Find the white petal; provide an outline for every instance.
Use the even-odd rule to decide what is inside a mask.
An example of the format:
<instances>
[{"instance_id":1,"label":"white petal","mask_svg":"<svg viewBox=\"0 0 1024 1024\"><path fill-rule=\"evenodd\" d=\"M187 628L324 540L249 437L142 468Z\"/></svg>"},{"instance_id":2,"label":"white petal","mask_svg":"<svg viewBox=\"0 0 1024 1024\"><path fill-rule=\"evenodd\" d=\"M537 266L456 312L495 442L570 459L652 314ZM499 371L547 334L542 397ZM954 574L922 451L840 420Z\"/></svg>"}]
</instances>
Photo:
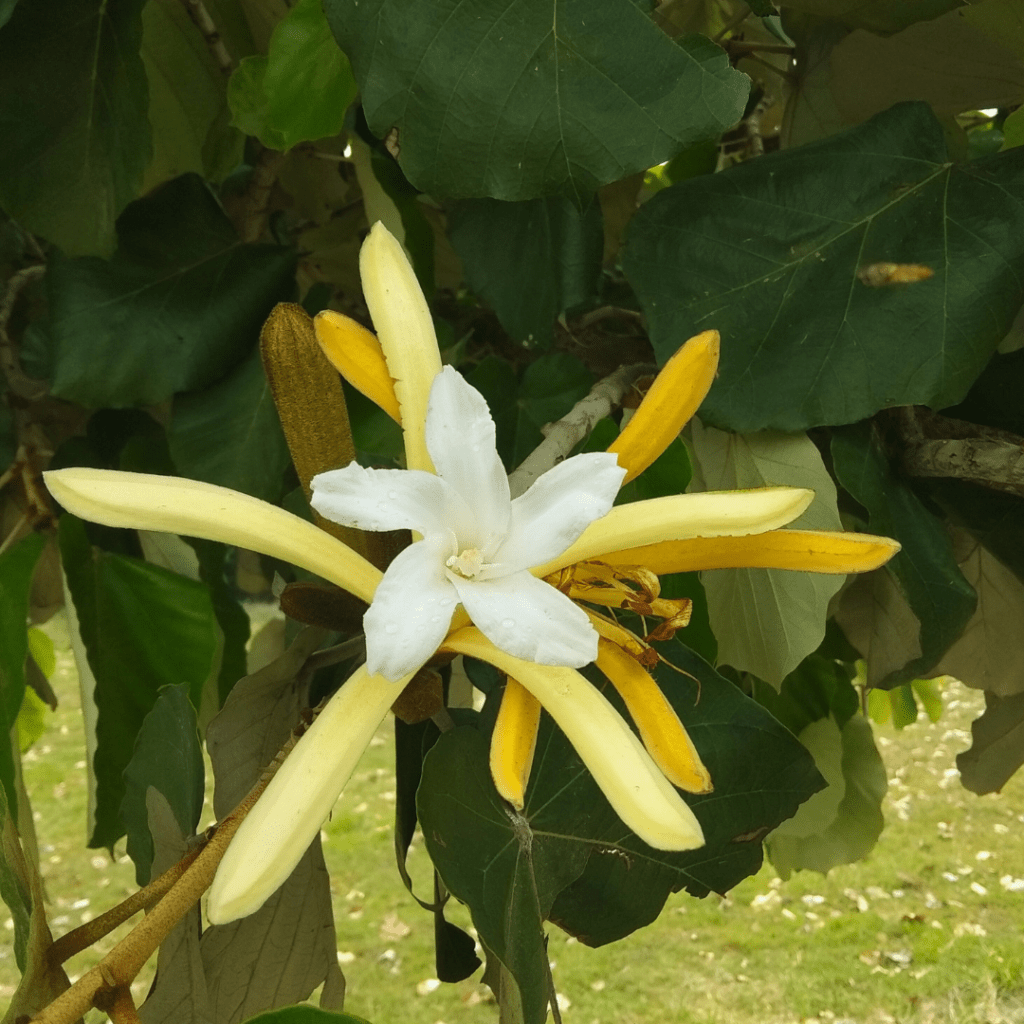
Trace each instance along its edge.
<instances>
[{"instance_id":1,"label":"white petal","mask_svg":"<svg viewBox=\"0 0 1024 1024\"><path fill-rule=\"evenodd\" d=\"M445 367L433 381L426 421L426 444L437 473L460 494L475 514L477 523L475 535L465 536L457 530L460 548L475 547L483 551L493 550L508 531L510 515L510 495L507 475L496 450L495 426L484 397L450 367Z\"/></svg>"},{"instance_id":2,"label":"white petal","mask_svg":"<svg viewBox=\"0 0 1024 1024\"><path fill-rule=\"evenodd\" d=\"M326 819L361 755L406 680L393 683L369 674L364 666L356 671L334 696L299 741L236 832L218 868L210 890L208 914L213 924L224 924L255 912L288 877Z\"/></svg>"},{"instance_id":3,"label":"white petal","mask_svg":"<svg viewBox=\"0 0 1024 1024\"><path fill-rule=\"evenodd\" d=\"M617 456L610 453L588 453L568 459L546 472L522 495L512 502L512 517L507 538L490 560L510 571L533 567L556 557L572 544L592 522L606 515L611 509L626 471L618 465Z\"/></svg>"},{"instance_id":4,"label":"white petal","mask_svg":"<svg viewBox=\"0 0 1024 1024\"><path fill-rule=\"evenodd\" d=\"M318 474L311 479L312 507L326 518L344 525L372 531L411 529L424 534L438 534L448 530L471 529L474 517L458 493L437 475L420 470L394 470L365 468L352 462L343 468Z\"/></svg>"},{"instance_id":5,"label":"white petal","mask_svg":"<svg viewBox=\"0 0 1024 1024\"><path fill-rule=\"evenodd\" d=\"M478 628L500 649L519 658L545 665L581 667L597 659L598 637L586 614L564 594L524 570L512 575L482 582L453 579L453 584L468 614Z\"/></svg>"},{"instance_id":6,"label":"white petal","mask_svg":"<svg viewBox=\"0 0 1024 1024\"><path fill-rule=\"evenodd\" d=\"M435 652L446 635L459 596L445 574L444 561L455 553L454 537L450 534L430 536L407 547L394 559L386 571L364 620L367 650L367 666L370 671L394 680L418 670Z\"/></svg>"},{"instance_id":7,"label":"white petal","mask_svg":"<svg viewBox=\"0 0 1024 1024\"><path fill-rule=\"evenodd\" d=\"M461 630L446 641L446 649L486 660L519 681L540 701L573 745L620 819L652 848L670 851L692 850L704 845L703 830L688 806L654 763L634 733L603 695L579 673L570 668L543 666L521 660L496 649L475 628Z\"/></svg>"},{"instance_id":8,"label":"white petal","mask_svg":"<svg viewBox=\"0 0 1024 1024\"><path fill-rule=\"evenodd\" d=\"M668 540L681 540L698 537L746 536L777 529L799 516L813 500L814 492L806 489L787 487L766 487L756 489L674 495L616 506L607 515L591 524L571 547L542 565L534 565L534 575L544 576L575 562L601 558L604 554Z\"/></svg>"},{"instance_id":9,"label":"white petal","mask_svg":"<svg viewBox=\"0 0 1024 1024\"><path fill-rule=\"evenodd\" d=\"M185 478L82 468L72 468L44 473L47 487L60 504L75 516L109 526L157 531L213 540L270 555L306 569L338 585L366 601L371 600L381 572L352 549L313 524L269 503L230 489Z\"/></svg>"}]
</instances>

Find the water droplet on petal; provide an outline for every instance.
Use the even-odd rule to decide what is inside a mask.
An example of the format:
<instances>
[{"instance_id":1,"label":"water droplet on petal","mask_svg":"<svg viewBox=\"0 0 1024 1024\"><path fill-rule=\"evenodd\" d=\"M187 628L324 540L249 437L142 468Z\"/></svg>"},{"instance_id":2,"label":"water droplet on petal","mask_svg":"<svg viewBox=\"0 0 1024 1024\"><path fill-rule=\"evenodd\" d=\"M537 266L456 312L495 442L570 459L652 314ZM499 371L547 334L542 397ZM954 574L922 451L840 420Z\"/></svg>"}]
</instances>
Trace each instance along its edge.
<instances>
[{"instance_id":1,"label":"water droplet on petal","mask_svg":"<svg viewBox=\"0 0 1024 1024\"><path fill-rule=\"evenodd\" d=\"M514 628L516 624L515 619L507 618L503 619L501 624L503 628L509 629Z\"/></svg>"},{"instance_id":2,"label":"water droplet on petal","mask_svg":"<svg viewBox=\"0 0 1024 1024\"><path fill-rule=\"evenodd\" d=\"M436 623L441 621L441 616L439 615L435 615L430 618L431 623Z\"/></svg>"},{"instance_id":3,"label":"water droplet on petal","mask_svg":"<svg viewBox=\"0 0 1024 1024\"><path fill-rule=\"evenodd\" d=\"M386 493L389 500L397 500L398 496L398 492L394 490L391 490Z\"/></svg>"},{"instance_id":4,"label":"water droplet on petal","mask_svg":"<svg viewBox=\"0 0 1024 1024\"><path fill-rule=\"evenodd\" d=\"M385 625L385 632L390 635L393 635L397 633L399 628L396 624L390 623Z\"/></svg>"}]
</instances>

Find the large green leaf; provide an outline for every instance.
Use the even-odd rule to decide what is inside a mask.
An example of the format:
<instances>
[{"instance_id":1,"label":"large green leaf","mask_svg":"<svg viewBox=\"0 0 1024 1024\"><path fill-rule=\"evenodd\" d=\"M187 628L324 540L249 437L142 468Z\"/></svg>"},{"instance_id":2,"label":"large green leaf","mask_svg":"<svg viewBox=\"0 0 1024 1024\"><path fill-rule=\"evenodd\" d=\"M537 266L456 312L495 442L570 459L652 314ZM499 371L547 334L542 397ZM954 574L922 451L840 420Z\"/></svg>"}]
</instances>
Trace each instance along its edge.
<instances>
[{"instance_id":1,"label":"large green leaf","mask_svg":"<svg viewBox=\"0 0 1024 1024\"><path fill-rule=\"evenodd\" d=\"M686 854L652 850L628 830L613 811L560 731L544 716L523 815L517 818L501 803L489 779L486 742L465 727L443 737L426 757L418 801L419 815L431 856L452 892L469 905L482 940L517 976L526 1002L540 1004L540 966L508 963L508 947L536 946L547 901L557 892L548 917L586 943L597 945L616 940L656 918L670 893L683 888L698 896L726 891L761 865L760 839L823 784L808 754L774 718L677 641L662 645L667 659L700 682L700 699L693 679L663 665L656 670L660 685L683 719L714 780L714 794L687 798L703 827L708 845Z\"/></svg>"},{"instance_id":2,"label":"large green leaf","mask_svg":"<svg viewBox=\"0 0 1024 1024\"><path fill-rule=\"evenodd\" d=\"M959 568L945 526L922 503L902 477L894 473L872 424L864 423L834 431L831 448L835 473L841 485L867 510L870 532L897 539L903 546L883 571L893 575L920 625L920 654L901 667L894 667L878 680L869 676L871 685L886 688L926 675L960 635L976 608L977 596Z\"/></svg>"},{"instance_id":3,"label":"large green leaf","mask_svg":"<svg viewBox=\"0 0 1024 1024\"><path fill-rule=\"evenodd\" d=\"M114 220L123 208L138 194L151 153L146 74L139 54L144 0L56 0L46 3L19 3L0 37L0 205L26 229L47 238L69 254L108 254L114 247Z\"/></svg>"},{"instance_id":4,"label":"large green leaf","mask_svg":"<svg viewBox=\"0 0 1024 1024\"><path fill-rule=\"evenodd\" d=\"M130 760L138 734L162 686L186 684L194 707L199 705L204 686L219 667L221 640L209 593L204 585L140 560L91 549L82 522L67 514L60 521L60 539L63 564L95 684L94 698L98 713L93 767L96 780L95 826L89 845L109 847L125 832L119 812L125 791L123 773Z\"/></svg>"},{"instance_id":5,"label":"large green leaf","mask_svg":"<svg viewBox=\"0 0 1024 1024\"><path fill-rule=\"evenodd\" d=\"M495 310L503 327L515 341L549 345L556 316L596 294L604 242L600 206L595 200L582 212L564 196L513 203L489 199L466 200L458 204L449 217L450 239L462 261L469 286Z\"/></svg>"},{"instance_id":6,"label":"large green leaf","mask_svg":"<svg viewBox=\"0 0 1024 1024\"><path fill-rule=\"evenodd\" d=\"M715 136L741 118L750 80L732 69L723 51L703 37L691 36L674 43L649 20L641 6L627 0L511 0L446 0L426 7L411 0L326 0L327 17L340 45L351 60L370 128L380 137L397 128L402 168L413 185L436 196L485 197L513 201L565 193L581 206L597 187L667 160L693 142Z\"/></svg>"},{"instance_id":7,"label":"large green leaf","mask_svg":"<svg viewBox=\"0 0 1024 1024\"><path fill-rule=\"evenodd\" d=\"M271 502L277 502L282 494L285 472L291 460L263 368L258 347L253 347L251 354L222 379L203 391L184 394L175 398L168 435L172 458L182 475L232 488Z\"/></svg>"},{"instance_id":8,"label":"large green leaf","mask_svg":"<svg viewBox=\"0 0 1024 1024\"><path fill-rule=\"evenodd\" d=\"M817 425L850 423L894 405L925 404L938 408L960 401L1007 331L1024 299L1024 155L1017 149L970 165L948 164L940 125L924 104L901 104L850 131L664 189L640 209L629 231L623 263L648 318L656 353L666 360L685 337L715 327L724 336L719 376L702 408L702 416L716 425L747 432L770 427L793 431ZM932 279L875 288L861 281L857 271L879 262L923 264L935 271Z\"/></svg>"},{"instance_id":9,"label":"large green leaf","mask_svg":"<svg viewBox=\"0 0 1024 1024\"><path fill-rule=\"evenodd\" d=\"M219 378L250 349L270 308L291 295L295 255L290 249L265 244L243 245L212 193L196 175L184 175L130 206L118 220L119 249L110 262L92 258L54 260L47 276L52 347L52 394L88 406L118 406L159 403L178 391L202 388Z\"/></svg>"},{"instance_id":10,"label":"large green leaf","mask_svg":"<svg viewBox=\"0 0 1024 1024\"><path fill-rule=\"evenodd\" d=\"M147 808L147 792L151 786L165 797L184 836L193 835L202 813L204 790L204 767L202 749L197 729L196 712L189 699L187 683L162 689L138 732L132 757L124 770L125 793L121 808L121 817L127 832L127 851L136 865L136 882L142 887L150 881L154 850Z\"/></svg>"},{"instance_id":11,"label":"large green leaf","mask_svg":"<svg viewBox=\"0 0 1024 1024\"><path fill-rule=\"evenodd\" d=\"M299 1005L276 1010L250 1018L247 1024L371 1024L363 1018L344 1013L334 1013L306 1005Z\"/></svg>"},{"instance_id":12,"label":"large green leaf","mask_svg":"<svg viewBox=\"0 0 1024 1024\"><path fill-rule=\"evenodd\" d=\"M707 597L711 625L718 641L718 660L776 685L810 653L818 648L824 636L829 603L845 581L845 576L765 569L738 569L706 571L701 578ZM808 488L816 493L811 506L790 525L794 528L814 530L842 530L834 486L817 448L805 434L795 435L770 431L746 435L730 434L702 426L698 419L690 425L695 473L691 490L712 491L783 485Z\"/></svg>"},{"instance_id":13,"label":"large green leaf","mask_svg":"<svg viewBox=\"0 0 1024 1024\"><path fill-rule=\"evenodd\" d=\"M6 795L6 801L16 821L18 806L11 733L20 711L25 691L25 663L28 652L28 635L27 624L30 589L35 568L46 539L40 534L31 534L0 555L0 681L0 783Z\"/></svg>"}]
</instances>

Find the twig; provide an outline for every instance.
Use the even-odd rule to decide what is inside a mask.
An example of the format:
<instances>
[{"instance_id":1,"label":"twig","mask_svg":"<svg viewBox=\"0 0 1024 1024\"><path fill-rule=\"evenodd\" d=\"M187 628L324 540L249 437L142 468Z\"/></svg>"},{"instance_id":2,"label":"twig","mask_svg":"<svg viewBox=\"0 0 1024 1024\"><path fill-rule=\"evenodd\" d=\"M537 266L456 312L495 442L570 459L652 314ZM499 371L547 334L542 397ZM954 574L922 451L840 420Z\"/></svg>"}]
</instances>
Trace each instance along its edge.
<instances>
[{"instance_id":1,"label":"twig","mask_svg":"<svg viewBox=\"0 0 1024 1024\"><path fill-rule=\"evenodd\" d=\"M573 328L578 331L583 330L602 320L614 317L633 320L639 322L643 320L643 314L637 311L609 305L592 310L574 322Z\"/></svg>"},{"instance_id":2,"label":"twig","mask_svg":"<svg viewBox=\"0 0 1024 1024\"><path fill-rule=\"evenodd\" d=\"M146 917L94 967L34 1017L31 1024L71 1024L92 1007L110 1002L118 989L128 987L146 962L180 920L195 904L209 886L231 839L298 739L303 730L294 732L246 796L233 811L207 832L205 845Z\"/></svg>"},{"instance_id":3,"label":"twig","mask_svg":"<svg viewBox=\"0 0 1024 1024\"><path fill-rule=\"evenodd\" d=\"M17 352L7 330L7 326L19 296L28 283L43 275L46 269L45 265L39 264L26 267L12 275L7 284L6 291L0 304L0 366L6 378L11 391L27 401L35 401L46 395L48 388L46 382L34 379L25 374L21 367Z\"/></svg>"},{"instance_id":4,"label":"twig","mask_svg":"<svg viewBox=\"0 0 1024 1024\"><path fill-rule=\"evenodd\" d=\"M249 243L257 241L262 234L266 223L271 194L276 180L278 171L284 159L284 154L264 147L253 169L242 207L238 226L239 236L242 242Z\"/></svg>"},{"instance_id":5,"label":"twig","mask_svg":"<svg viewBox=\"0 0 1024 1024\"><path fill-rule=\"evenodd\" d=\"M203 36L210 52L222 73L229 77L234 69L234 62L224 43L217 27L202 0L182 0L190 18Z\"/></svg>"},{"instance_id":6,"label":"twig","mask_svg":"<svg viewBox=\"0 0 1024 1024\"><path fill-rule=\"evenodd\" d=\"M511 493L515 497L525 492L533 482L545 472L568 457L574 448L588 436L597 422L611 413L617 407L640 378L657 372L657 368L646 364L635 364L620 369L597 383L585 398L578 402L566 416L545 428L545 439L509 477Z\"/></svg>"},{"instance_id":7,"label":"twig","mask_svg":"<svg viewBox=\"0 0 1024 1024\"><path fill-rule=\"evenodd\" d=\"M54 968L87 948L141 910L147 909L159 901L182 876L202 850L200 846L188 853L155 880L100 916L61 936L49 949L47 955L49 965Z\"/></svg>"},{"instance_id":8,"label":"twig","mask_svg":"<svg viewBox=\"0 0 1024 1024\"><path fill-rule=\"evenodd\" d=\"M112 1024L142 1024L129 987L122 985L114 989L109 1000L102 1000L103 1005L98 1007L107 1012Z\"/></svg>"},{"instance_id":9,"label":"twig","mask_svg":"<svg viewBox=\"0 0 1024 1024\"><path fill-rule=\"evenodd\" d=\"M920 477L961 479L978 485L1024 497L1024 438L1009 432L934 414L927 410L907 407L899 410L900 448L904 470L910 475Z\"/></svg>"}]
</instances>

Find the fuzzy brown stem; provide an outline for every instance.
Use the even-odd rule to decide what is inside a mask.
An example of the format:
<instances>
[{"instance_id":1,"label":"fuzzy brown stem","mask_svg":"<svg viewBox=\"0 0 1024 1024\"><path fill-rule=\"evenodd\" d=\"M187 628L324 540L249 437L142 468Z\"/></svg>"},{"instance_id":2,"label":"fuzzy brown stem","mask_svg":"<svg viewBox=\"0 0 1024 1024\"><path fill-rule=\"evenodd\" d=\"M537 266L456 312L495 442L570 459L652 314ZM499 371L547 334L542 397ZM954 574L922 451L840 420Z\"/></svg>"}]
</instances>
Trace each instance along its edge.
<instances>
[{"instance_id":1,"label":"fuzzy brown stem","mask_svg":"<svg viewBox=\"0 0 1024 1024\"><path fill-rule=\"evenodd\" d=\"M147 909L159 901L182 876L200 853L202 847L196 847L155 880L100 916L65 934L55 941L48 951L48 960L51 967L55 967L87 948L140 911Z\"/></svg>"},{"instance_id":2,"label":"fuzzy brown stem","mask_svg":"<svg viewBox=\"0 0 1024 1024\"><path fill-rule=\"evenodd\" d=\"M262 234L266 224L271 195L284 155L274 150L265 148L261 153L252 171L238 227L240 240L246 243L256 242Z\"/></svg>"},{"instance_id":3,"label":"fuzzy brown stem","mask_svg":"<svg viewBox=\"0 0 1024 1024\"><path fill-rule=\"evenodd\" d=\"M32 1024L71 1024L92 1007L112 1000L118 988L128 988L143 966L178 922L195 904L209 886L231 839L298 739L294 733L239 805L210 831L205 845L147 916L98 964L33 1018Z\"/></svg>"}]
</instances>

